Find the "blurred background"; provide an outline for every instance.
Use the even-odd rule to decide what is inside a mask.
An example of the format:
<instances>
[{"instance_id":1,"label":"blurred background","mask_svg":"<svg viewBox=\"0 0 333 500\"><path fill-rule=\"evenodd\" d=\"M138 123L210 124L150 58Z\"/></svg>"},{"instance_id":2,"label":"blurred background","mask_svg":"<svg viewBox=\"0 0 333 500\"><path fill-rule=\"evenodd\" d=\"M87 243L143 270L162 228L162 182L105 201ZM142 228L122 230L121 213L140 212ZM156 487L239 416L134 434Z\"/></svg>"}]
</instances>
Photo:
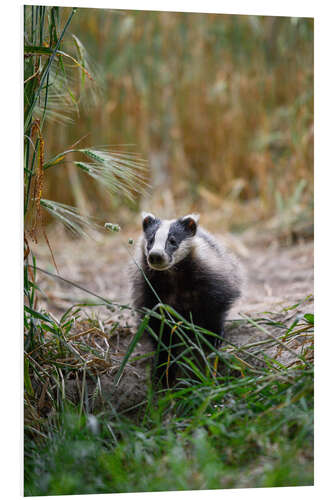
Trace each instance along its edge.
<instances>
[{"instance_id":1,"label":"blurred background","mask_svg":"<svg viewBox=\"0 0 333 500\"><path fill-rule=\"evenodd\" d=\"M151 188L131 201L120 195L110 193L69 162L62 168L51 168L45 178L44 193L46 198L77 206L81 212L122 224L131 224L135 213L142 209L156 212L164 217L198 211L210 228L239 232L253 225L270 223L272 227L282 227L292 233L299 225L300 231L311 232L313 205L313 20L300 18L88 9L80 8L72 19L69 31L77 37L77 48L84 53L88 73L83 90L80 78L71 81L71 92L81 95L79 99L63 102L63 110L45 123L44 132L47 158L69 148L80 139L79 147L114 145L139 154L148 161L145 179ZM64 42L71 54L73 39L68 35ZM71 10L63 8L61 14L65 20Z\"/></svg>"}]
</instances>

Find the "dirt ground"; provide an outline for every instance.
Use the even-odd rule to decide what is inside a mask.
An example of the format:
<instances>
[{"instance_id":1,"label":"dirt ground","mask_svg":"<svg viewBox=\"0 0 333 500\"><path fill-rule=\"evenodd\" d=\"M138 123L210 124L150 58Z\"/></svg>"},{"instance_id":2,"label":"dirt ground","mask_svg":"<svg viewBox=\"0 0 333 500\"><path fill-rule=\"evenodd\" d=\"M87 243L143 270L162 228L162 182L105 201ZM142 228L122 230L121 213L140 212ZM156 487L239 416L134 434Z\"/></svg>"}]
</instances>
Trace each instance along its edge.
<instances>
[{"instance_id":1,"label":"dirt ground","mask_svg":"<svg viewBox=\"0 0 333 500\"><path fill-rule=\"evenodd\" d=\"M298 314L313 313L313 241L300 239L295 245L285 246L276 239L271 240L267 234L257 235L250 232L241 236L219 235L218 238L237 255L245 268L247 279L242 298L235 304L229 314L229 320L239 320L235 322L227 321L225 340L239 347L255 342L268 340L270 335L276 336L281 335L281 329L273 324L281 321L290 325ZM122 232L105 234L96 240L71 239L60 229L56 229L49 237L56 263L61 276L88 289L96 294L120 304L129 304L128 266L133 248L128 239L136 239L138 234ZM118 409L125 410L144 400L147 388L147 376L150 360L140 361L128 364L116 389L113 383L114 377L134 333L133 316L129 311L111 311L103 306L94 309L97 317L107 322L118 321L123 329L121 334L111 341L111 353L117 361L110 370L101 377L104 398L109 400ZM58 317L73 304L96 299L67 283L38 272L38 284L45 294L40 300L40 305ZM38 267L56 273L48 247L43 243L31 248L37 257ZM290 351L268 343L265 352L289 366L298 360ZM263 324L263 329L259 329L244 318L244 314L253 318L267 318L271 323L267 334L268 327ZM148 339L144 338L137 346L133 355L143 355L153 349ZM306 340L295 341L292 346L293 352L300 353ZM68 390L75 400L78 396L74 381L68 381ZM258 363L258 356L252 359L248 354L242 359L250 359L251 365ZM92 380L88 391L91 395L96 388ZM295 304L299 304L294 309L287 309Z\"/></svg>"},{"instance_id":2,"label":"dirt ground","mask_svg":"<svg viewBox=\"0 0 333 500\"><path fill-rule=\"evenodd\" d=\"M263 236L260 240L251 233L241 236L221 235L217 238L235 253L244 266L247 278L242 297L235 305L229 314L229 319L238 318L240 312L247 314L269 311L274 312L303 300L308 296L313 295L313 241L301 241L291 246L282 246L275 238L272 242ZM138 238L138 233L108 233L95 239L71 239L59 229L49 236L51 245L60 276L72 281L105 298L121 304L129 304L128 266L133 248L127 241ZM48 299L47 306L57 317L74 302L90 298L84 292L61 281L39 273L39 282ZM40 268L56 273L47 244L40 243L32 248ZM313 301L307 301L299 311L310 312L313 308Z\"/></svg>"}]
</instances>

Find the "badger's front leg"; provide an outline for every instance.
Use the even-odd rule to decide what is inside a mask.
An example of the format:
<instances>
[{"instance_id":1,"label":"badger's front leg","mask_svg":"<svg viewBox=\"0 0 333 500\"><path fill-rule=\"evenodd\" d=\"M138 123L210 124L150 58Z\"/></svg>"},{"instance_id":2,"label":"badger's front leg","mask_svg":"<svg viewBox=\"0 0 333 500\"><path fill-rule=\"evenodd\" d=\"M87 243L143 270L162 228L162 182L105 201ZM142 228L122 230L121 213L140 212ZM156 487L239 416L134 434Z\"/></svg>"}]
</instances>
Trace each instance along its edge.
<instances>
[{"instance_id":1,"label":"badger's front leg","mask_svg":"<svg viewBox=\"0 0 333 500\"><path fill-rule=\"evenodd\" d=\"M211 301L207 300L207 305L201 309L197 324L207 330L213 333L215 337L206 335L207 340L217 349L219 348L222 342L224 335L224 328L226 313L220 305L216 304L214 305Z\"/></svg>"},{"instance_id":2,"label":"badger's front leg","mask_svg":"<svg viewBox=\"0 0 333 500\"><path fill-rule=\"evenodd\" d=\"M175 377L175 368L172 363L174 355L172 347L171 328L165 324L163 326L161 322L158 318L150 318L149 325L154 334L155 335L149 334L155 350L155 354L152 368L153 372L153 383L156 385L161 384L161 386L165 388L169 386L172 387Z\"/></svg>"},{"instance_id":3,"label":"badger's front leg","mask_svg":"<svg viewBox=\"0 0 333 500\"><path fill-rule=\"evenodd\" d=\"M220 347L225 334L225 324L226 314L222 312L219 325L219 336L214 338L214 347L218 350Z\"/></svg>"}]
</instances>

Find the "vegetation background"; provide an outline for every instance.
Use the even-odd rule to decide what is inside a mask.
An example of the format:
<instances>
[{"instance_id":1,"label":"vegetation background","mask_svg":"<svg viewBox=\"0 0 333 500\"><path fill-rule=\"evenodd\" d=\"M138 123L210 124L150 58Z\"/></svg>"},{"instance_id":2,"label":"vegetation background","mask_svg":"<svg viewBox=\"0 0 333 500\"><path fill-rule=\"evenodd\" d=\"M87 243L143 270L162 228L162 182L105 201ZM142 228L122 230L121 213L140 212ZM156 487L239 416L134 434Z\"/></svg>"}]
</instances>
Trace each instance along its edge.
<instances>
[{"instance_id":1,"label":"vegetation background","mask_svg":"<svg viewBox=\"0 0 333 500\"><path fill-rule=\"evenodd\" d=\"M299 189L299 215L310 217L313 197L313 19L158 12L81 9L73 19L69 30L78 36L87 52L87 65L96 81L86 80L86 87L80 95L80 78L71 84L71 95L64 90L62 110L58 110L55 120L47 123L45 133L47 152L51 156L83 138L79 146L132 144L131 149L148 160L146 179L151 187L152 196L146 202L137 197L134 203L124 202L123 197L112 196L71 164L64 168L53 168L46 180L45 189L50 198L78 206L86 213L122 221L132 217L130 212L145 204L167 215L195 210L213 214L222 229L240 229L278 213L286 200L290 200ZM64 42L73 43L69 35ZM63 9L63 19L69 14Z\"/></svg>"},{"instance_id":2,"label":"vegetation background","mask_svg":"<svg viewBox=\"0 0 333 500\"><path fill-rule=\"evenodd\" d=\"M98 240L98 250L79 238L111 221L116 232L120 223L126 237L137 230L138 211L149 208L165 217L196 211L201 212L204 225L220 234L229 231L240 234L237 248L244 249L243 237L249 229L256 244L266 228L265 261L260 257L253 269L253 283L261 271L274 274L283 261L266 262L274 252L269 244L276 238L285 246L313 238L313 19L88 9L28 6L24 10L24 176L25 254L24 279L25 495L33 495L313 485L313 314L302 307L309 298L299 295L312 286L307 276L306 288L292 288L303 279L295 260L306 263L312 247L294 257L289 272L290 296L285 284L280 293L288 300L279 316L266 312L239 320L233 326L256 334L240 347L227 341L216 355L224 369L216 375L207 361L207 372L198 373L190 358L180 358L187 374L179 387L156 394L140 380L133 395L145 389L144 400L125 409L117 406L119 383L138 370L136 363L149 358L149 352L136 352L147 318L134 333L120 325L114 315L116 305L100 293L91 299L73 300L60 315L54 313L57 285L45 290L37 266L43 261L42 242L49 255L48 270L55 271L58 255L70 254L70 268L91 268L97 284L111 268L115 282L119 277L119 244ZM102 408L95 402L103 397L102 382L106 373L112 373L114 385ZM163 320L174 327L180 322L176 312L161 308ZM199 329L185 321L184 331L195 329L199 353L205 359ZM276 350L292 354L287 367L275 357ZM115 263L103 267L103 259L114 253ZM107 319L94 314L96 305L108 313ZM69 386L78 386L79 399L71 397ZM59 221L76 235L59 232ZM280 258L280 246L273 257Z\"/></svg>"}]
</instances>

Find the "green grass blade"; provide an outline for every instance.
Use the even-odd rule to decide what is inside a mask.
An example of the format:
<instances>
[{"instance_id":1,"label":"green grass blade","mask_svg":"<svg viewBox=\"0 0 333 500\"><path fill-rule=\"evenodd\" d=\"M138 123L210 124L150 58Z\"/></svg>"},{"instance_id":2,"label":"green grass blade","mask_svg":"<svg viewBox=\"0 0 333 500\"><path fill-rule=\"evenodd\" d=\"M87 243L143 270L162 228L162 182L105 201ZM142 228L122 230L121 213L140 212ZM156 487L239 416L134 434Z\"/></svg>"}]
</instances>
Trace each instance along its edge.
<instances>
[{"instance_id":1,"label":"green grass blade","mask_svg":"<svg viewBox=\"0 0 333 500\"><path fill-rule=\"evenodd\" d=\"M144 332L145 331L149 321L149 317L147 314L142 321L137 331L132 340L124 357L120 367L115 377L114 381L114 385L117 386L120 380L121 376L130 357L136 345L142 336Z\"/></svg>"}]
</instances>

